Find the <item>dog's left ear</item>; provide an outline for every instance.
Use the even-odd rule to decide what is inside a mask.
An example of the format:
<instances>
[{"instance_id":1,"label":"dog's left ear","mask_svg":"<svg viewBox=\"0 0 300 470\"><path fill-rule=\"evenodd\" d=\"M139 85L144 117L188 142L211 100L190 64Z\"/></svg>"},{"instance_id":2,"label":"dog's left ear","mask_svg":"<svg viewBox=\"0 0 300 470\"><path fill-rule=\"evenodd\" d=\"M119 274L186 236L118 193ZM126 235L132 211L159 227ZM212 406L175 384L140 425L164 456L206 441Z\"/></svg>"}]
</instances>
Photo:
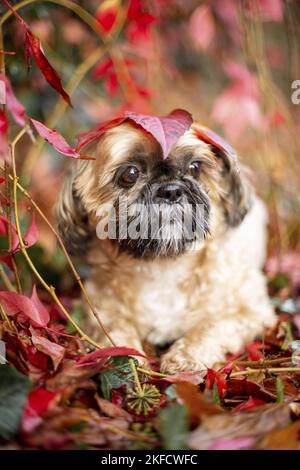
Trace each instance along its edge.
<instances>
[{"instance_id":1,"label":"dog's left ear","mask_svg":"<svg viewBox=\"0 0 300 470\"><path fill-rule=\"evenodd\" d=\"M225 151L215 147L212 148L219 161L219 164L221 168L221 175L223 183L223 189L220 195L221 203L223 207L226 220L229 226L233 227L240 224L252 206L252 194L251 187L244 170L243 167L240 167L237 161L237 157Z\"/></svg>"},{"instance_id":2,"label":"dog's left ear","mask_svg":"<svg viewBox=\"0 0 300 470\"><path fill-rule=\"evenodd\" d=\"M83 258L87 250L87 246L93 238L93 232L89 226L88 215L83 205L82 200L76 188L76 181L81 178L83 180L84 170L88 163L85 161L72 161L73 165L69 167L69 170L66 175L64 181L56 207L57 229L69 253Z\"/></svg>"},{"instance_id":3,"label":"dog's left ear","mask_svg":"<svg viewBox=\"0 0 300 470\"><path fill-rule=\"evenodd\" d=\"M252 203L252 193L250 184L248 182L244 169L239 167L237 155L233 148L220 136L210 129L195 120L191 127L192 131L196 134L198 138L209 145L217 158L220 167L222 182L222 189L220 193L221 204L223 205L225 217L228 225L233 227L240 224L251 207Z\"/></svg>"}]
</instances>

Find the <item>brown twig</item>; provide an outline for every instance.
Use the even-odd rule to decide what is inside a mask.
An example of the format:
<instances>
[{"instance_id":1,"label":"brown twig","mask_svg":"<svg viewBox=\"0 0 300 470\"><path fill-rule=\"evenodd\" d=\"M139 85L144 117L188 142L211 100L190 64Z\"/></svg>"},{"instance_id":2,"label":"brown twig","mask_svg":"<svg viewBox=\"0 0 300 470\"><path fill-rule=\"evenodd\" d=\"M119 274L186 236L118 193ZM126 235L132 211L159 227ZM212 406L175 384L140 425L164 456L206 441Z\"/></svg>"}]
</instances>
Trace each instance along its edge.
<instances>
[{"instance_id":1,"label":"brown twig","mask_svg":"<svg viewBox=\"0 0 300 470\"><path fill-rule=\"evenodd\" d=\"M294 372L300 372L300 367L279 367L277 368L271 368L253 369L249 368L243 371L239 371L231 373L229 377L236 377L246 375L252 375L258 372L271 373L275 373Z\"/></svg>"},{"instance_id":2,"label":"brown twig","mask_svg":"<svg viewBox=\"0 0 300 470\"><path fill-rule=\"evenodd\" d=\"M264 368L264 366L272 364L278 364L284 362L291 362L291 358L289 357L281 357L283 358L268 359L264 359L257 361L234 361L234 363L232 364L239 366L249 366L256 367L256 365L259 369L262 365Z\"/></svg>"}]
</instances>

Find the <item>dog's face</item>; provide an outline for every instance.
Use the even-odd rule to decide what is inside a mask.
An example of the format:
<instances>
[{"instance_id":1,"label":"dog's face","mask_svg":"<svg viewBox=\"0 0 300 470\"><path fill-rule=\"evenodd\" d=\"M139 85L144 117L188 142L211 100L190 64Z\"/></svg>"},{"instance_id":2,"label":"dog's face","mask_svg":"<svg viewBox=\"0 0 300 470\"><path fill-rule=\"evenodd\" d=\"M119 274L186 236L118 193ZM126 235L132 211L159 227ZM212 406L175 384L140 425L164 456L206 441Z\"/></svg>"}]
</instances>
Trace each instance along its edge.
<instances>
[{"instance_id":1,"label":"dog's face","mask_svg":"<svg viewBox=\"0 0 300 470\"><path fill-rule=\"evenodd\" d=\"M238 172L234 163L229 156L200 140L193 131L186 132L172 148L167 160L163 160L160 146L153 137L128 122L113 128L101 137L93 150L95 161L76 161L66 179L58 206L58 216L59 228L69 250L82 256L86 251L86 243L97 236L102 239L104 234L114 244L134 257L145 258L176 256L191 248L205 243L206 238L214 235L215 225L221 224L226 228L239 224L248 210L249 202L248 194L243 178Z\"/></svg>"}]
</instances>

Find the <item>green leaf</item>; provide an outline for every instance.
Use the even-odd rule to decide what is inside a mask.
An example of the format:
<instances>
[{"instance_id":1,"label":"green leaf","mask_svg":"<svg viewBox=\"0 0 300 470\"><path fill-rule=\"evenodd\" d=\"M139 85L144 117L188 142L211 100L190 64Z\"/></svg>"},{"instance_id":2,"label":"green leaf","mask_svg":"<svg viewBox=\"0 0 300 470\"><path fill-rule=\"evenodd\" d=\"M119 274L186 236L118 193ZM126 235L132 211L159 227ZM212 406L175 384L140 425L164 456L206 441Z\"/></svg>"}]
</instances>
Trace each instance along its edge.
<instances>
[{"instance_id":1,"label":"green leaf","mask_svg":"<svg viewBox=\"0 0 300 470\"><path fill-rule=\"evenodd\" d=\"M125 356L120 357L114 357L109 360L108 364L112 365L99 375L101 390L104 398L109 400L111 397L111 389L118 388L124 385L130 386L130 382L134 380L132 369L129 360L132 357ZM134 359L136 365L139 363Z\"/></svg>"},{"instance_id":2,"label":"green leaf","mask_svg":"<svg viewBox=\"0 0 300 470\"><path fill-rule=\"evenodd\" d=\"M0 368L0 434L3 438L8 439L17 433L25 404L31 385L31 383L29 379L20 373L14 368L8 365L1 365Z\"/></svg>"},{"instance_id":3,"label":"green leaf","mask_svg":"<svg viewBox=\"0 0 300 470\"><path fill-rule=\"evenodd\" d=\"M186 441L188 433L188 411L185 405L174 404L170 404L167 408L163 409L159 414L160 423L159 426L159 432L162 438L163 444L163 448L167 450L182 450L186 449Z\"/></svg>"},{"instance_id":4,"label":"green leaf","mask_svg":"<svg viewBox=\"0 0 300 470\"><path fill-rule=\"evenodd\" d=\"M212 390L213 403L220 405L221 403L221 401L216 380L214 380Z\"/></svg>"}]
</instances>

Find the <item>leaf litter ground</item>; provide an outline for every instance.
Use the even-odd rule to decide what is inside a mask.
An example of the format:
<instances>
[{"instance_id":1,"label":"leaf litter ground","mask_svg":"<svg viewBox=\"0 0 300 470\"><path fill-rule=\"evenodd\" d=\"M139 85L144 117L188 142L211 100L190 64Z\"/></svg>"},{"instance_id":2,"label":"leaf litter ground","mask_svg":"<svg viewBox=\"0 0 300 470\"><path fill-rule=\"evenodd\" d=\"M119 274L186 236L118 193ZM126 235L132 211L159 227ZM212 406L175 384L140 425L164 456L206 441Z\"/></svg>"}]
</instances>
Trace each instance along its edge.
<instances>
[{"instance_id":1,"label":"leaf litter ground","mask_svg":"<svg viewBox=\"0 0 300 470\"><path fill-rule=\"evenodd\" d=\"M109 348L99 351L88 350L48 298L41 302L35 289L31 298L36 316L26 314L29 306L15 296L12 303L3 298L8 316L0 321L0 337L6 346L7 364L1 365L0 386L0 444L2 448L30 449L272 449L300 449L300 279L297 261L299 256L294 254L293 263L286 262L280 269L271 258L266 267L269 283L270 296L278 314L278 326L246 346L245 350L234 356L228 356L227 362L213 370L179 373L173 376L165 376L159 372L159 352L148 347L147 354L158 359L149 362L148 368L140 367L134 350L127 348ZM78 322L81 312L77 302L73 310Z\"/></svg>"}]
</instances>

